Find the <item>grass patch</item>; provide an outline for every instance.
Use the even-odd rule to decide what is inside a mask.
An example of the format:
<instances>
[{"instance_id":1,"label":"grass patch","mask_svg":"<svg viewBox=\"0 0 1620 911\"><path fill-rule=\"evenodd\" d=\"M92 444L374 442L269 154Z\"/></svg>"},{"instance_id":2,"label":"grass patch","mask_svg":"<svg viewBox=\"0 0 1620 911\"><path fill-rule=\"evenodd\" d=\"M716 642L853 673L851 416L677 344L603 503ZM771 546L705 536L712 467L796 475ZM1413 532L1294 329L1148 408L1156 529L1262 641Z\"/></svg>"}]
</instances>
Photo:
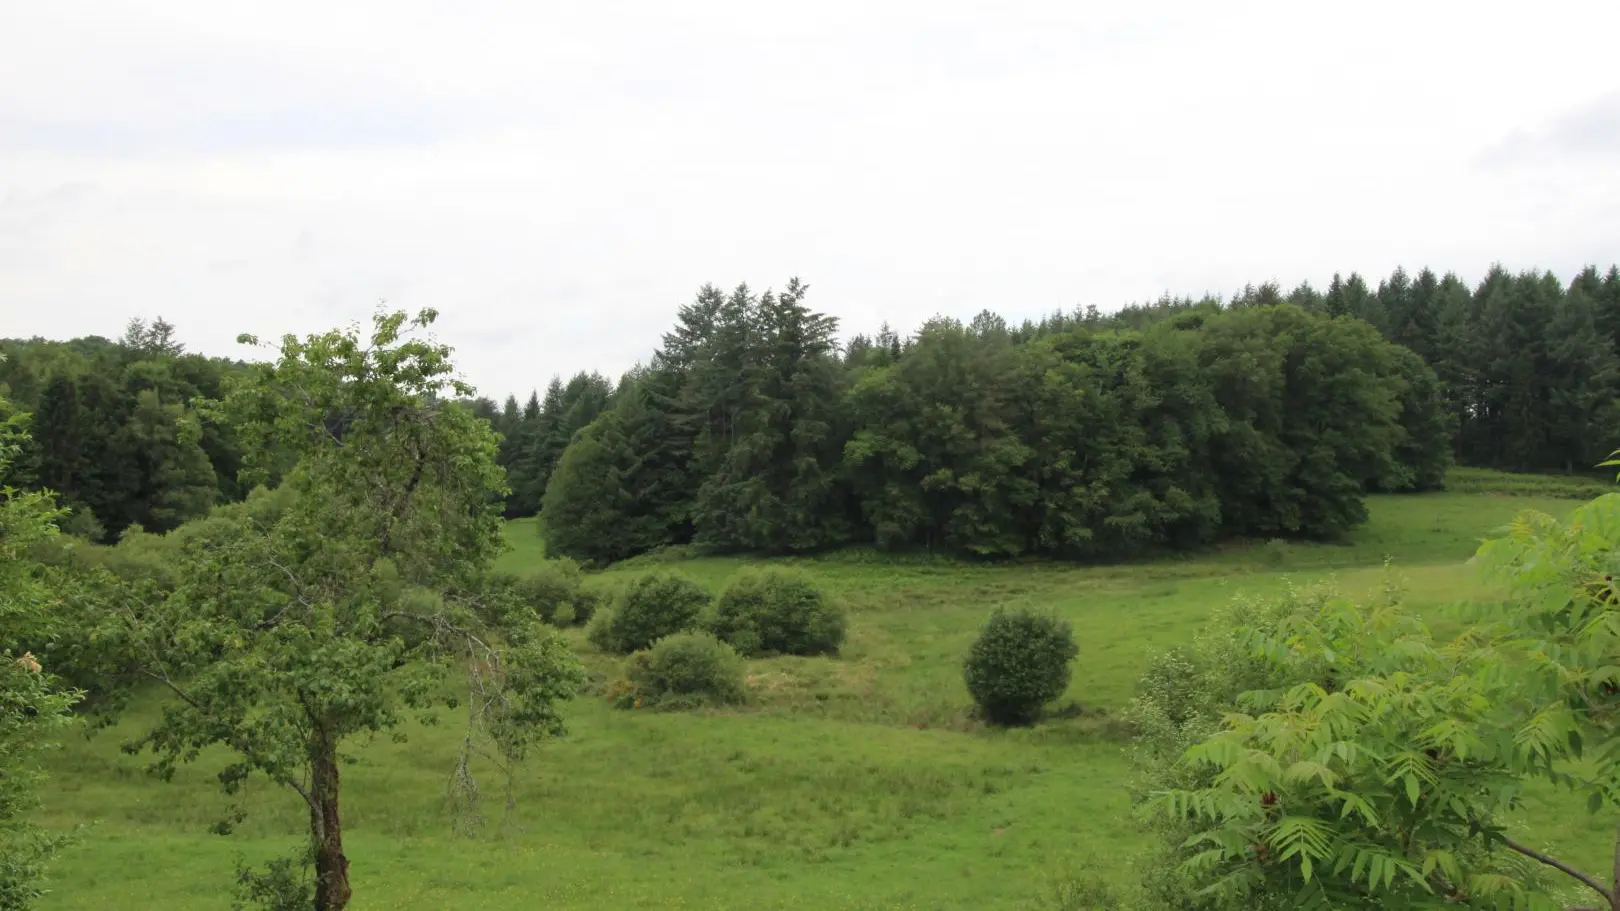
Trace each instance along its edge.
<instances>
[{"instance_id":1,"label":"grass patch","mask_svg":"<svg viewBox=\"0 0 1620 911\"><path fill-rule=\"evenodd\" d=\"M539 516L507 521L504 527L504 536L509 549L497 559L495 568L501 571L518 574L522 574L546 558L546 548Z\"/></svg>"}]
</instances>

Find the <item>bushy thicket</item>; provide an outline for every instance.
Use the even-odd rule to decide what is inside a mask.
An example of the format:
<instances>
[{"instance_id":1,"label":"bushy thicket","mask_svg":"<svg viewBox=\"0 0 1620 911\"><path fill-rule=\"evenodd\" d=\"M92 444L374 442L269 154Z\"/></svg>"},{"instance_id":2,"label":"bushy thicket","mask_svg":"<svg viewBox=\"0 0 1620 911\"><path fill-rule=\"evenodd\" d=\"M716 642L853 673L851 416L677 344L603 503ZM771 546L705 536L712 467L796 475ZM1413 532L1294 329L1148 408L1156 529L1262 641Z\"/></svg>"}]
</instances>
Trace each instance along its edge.
<instances>
[{"instance_id":1,"label":"bushy thicket","mask_svg":"<svg viewBox=\"0 0 1620 911\"><path fill-rule=\"evenodd\" d=\"M843 642L846 624L844 611L817 586L813 578L801 571L771 568L743 570L730 580L718 599L709 626L716 636L749 657L779 654L808 655L835 654Z\"/></svg>"},{"instance_id":2,"label":"bushy thicket","mask_svg":"<svg viewBox=\"0 0 1620 911\"><path fill-rule=\"evenodd\" d=\"M1325 586L1306 589L1291 589L1279 598L1241 598L1219 608L1188 644L1156 654L1142 674L1126 716L1137 733L1128 750L1133 776L1129 788L1133 802L1139 806L1162 790L1206 787L1213 777L1209 770L1181 761L1188 749L1219 731L1224 714L1237 710L1240 694L1286 683L1278 677L1275 667L1254 652L1251 641L1255 635L1273 635L1289 617L1307 615L1336 596L1334 589ZM1158 840L1135 864L1139 881L1132 907L1148 911L1222 911L1232 906L1218 896L1198 895L1202 885L1190 881L1179 867L1189 852L1179 845L1194 832L1186 822L1149 816L1143 820ZM1279 896L1249 895L1256 911L1290 907Z\"/></svg>"},{"instance_id":3,"label":"bushy thicket","mask_svg":"<svg viewBox=\"0 0 1620 911\"><path fill-rule=\"evenodd\" d=\"M658 639L695 628L699 623L702 612L711 600L709 593L693 580L670 571L656 571L640 577L629 584L611 608L599 611L590 624L587 635L592 644L603 651L625 654L647 648Z\"/></svg>"},{"instance_id":4,"label":"bushy thicket","mask_svg":"<svg viewBox=\"0 0 1620 911\"><path fill-rule=\"evenodd\" d=\"M968 324L937 318L906 340L856 340L841 358L834 340L835 321L804 306L804 286L792 282L782 294L702 290L650 366L625 378L609 407L562 455L545 493L548 546L582 560L606 563L674 543L765 553L799 552L857 542L994 557L1116 558L1203 545L1227 537L1333 537L1365 520L1365 492L1433 489L1451 461L1452 416L1433 370L1368 324L1285 304L1176 310L1135 329L1092 322L1012 329L988 312Z\"/></svg>"},{"instance_id":5,"label":"bushy thicket","mask_svg":"<svg viewBox=\"0 0 1620 911\"><path fill-rule=\"evenodd\" d=\"M614 704L622 708L652 708L679 709L742 703L746 697L744 659L729 645L703 630L675 634L659 639L651 648L635 652L628 660L625 680L614 692Z\"/></svg>"},{"instance_id":6,"label":"bushy thicket","mask_svg":"<svg viewBox=\"0 0 1620 911\"><path fill-rule=\"evenodd\" d=\"M1138 735L1131 748L1132 796L1157 845L1135 861L1137 886L1119 907L1152 911L1275 911L1307 907L1362 909L1450 907L1561 908L1587 906L1585 887L1502 839L1505 832L1522 829L1534 793L1559 794L1557 807L1585 795L1595 811L1611 800L1587 782L1607 780L1599 770L1571 776L1563 770L1605 761L1582 755L1583 725L1612 730L1604 713L1571 712L1568 706L1584 700L1582 673L1611 674L1605 650L1549 647L1585 622L1581 598L1606 589L1570 583L1590 575L1568 572L1583 554L1613 551L1575 546L1550 517L1516 522L1507 557L1508 572L1533 585L1483 609L1503 622L1473 627L1452 643L1436 639L1416 615L1404 609L1394 583L1367 604L1351 601L1327 586L1288 590L1275 599L1241 601L1219 612L1189 645L1158 656L1144 674L1129 713ZM1587 545L1616 525L1569 523ZM1532 586L1547 581L1567 596L1553 600ZM1536 779L1555 781L1572 791L1537 788ZM1513 835L1544 848L1537 832ZM1488 544L1480 559L1492 567L1492 552Z\"/></svg>"},{"instance_id":7,"label":"bushy thicket","mask_svg":"<svg viewBox=\"0 0 1620 911\"><path fill-rule=\"evenodd\" d=\"M991 723L1007 725L1027 724L1037 719L1044 706L1064 693L1070 679L1070 663L1078 653L1069 622L1031 609L997 609L986 622L964 661L964 681L982 716Z\"/></svg>"}]
</instances>

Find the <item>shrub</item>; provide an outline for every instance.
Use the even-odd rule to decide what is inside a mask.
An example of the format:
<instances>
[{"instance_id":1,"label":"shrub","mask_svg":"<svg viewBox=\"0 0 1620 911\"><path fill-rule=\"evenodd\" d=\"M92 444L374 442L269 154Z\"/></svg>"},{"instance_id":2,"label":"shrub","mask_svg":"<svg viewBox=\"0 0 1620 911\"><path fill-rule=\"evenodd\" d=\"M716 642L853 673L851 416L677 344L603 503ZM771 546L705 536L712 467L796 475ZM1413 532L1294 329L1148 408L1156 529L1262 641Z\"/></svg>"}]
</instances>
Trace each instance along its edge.
<instances>
[{"instance_id":1,"label":"shrub","mask_svg":"<svg viewBox=\"0 0 1620 911\"><path fill-rule=\"evenodd\" d=\"M587 638L604 652L630 653L647 648L661 638L696 627L701 612L710 600L709 594L697 583L681 575L660 571L647 574L631 583L620 596L612 611L590 626Z\"/></svg>"},{"instance_id":2,"label":"shrub","mask_svg":"<svg viewBox=\"0 0 1620 911\"><path fill-rule=\"evenodd\" d=\"M720 597L710 627L717 636L745 655L787 654L808 655L837 653L846 633L844 612L822 592L807 574L779 569L744 571L732 579Z\"/></svg>"},{"instance_id":3,"label":"shrub","mask_svg":"<svg viewBox=\"0 0 1620 911\"><path fill-rule=\"evenodd\" d=\"M1284 566L1289 562L1291 551L1289 543L1285 540L1278 538L1272 538L1263 545L1261 552L1266 563L1273 566Z\"/></svg>"},{"instance_id":4,"label":"shrub","mask_svg":"<svg viewBox=\"0 0 1620 911\"><path fill-rule=\"evenodd\" d=\"M629 659L625 681L617 690L614 702L619 708L693 708L708 705L730 705L745 701L744 661L732 647L706 632L684 632L661 638L649 649L635 652Z\"/></svg>"},{"instance_id":5,"label":"shrub","mask_svg":"<svg viewBox=\"0 0 1620 911\"><path fill-rule=\"evenodd\" d=\"M1028 724L1038 717L1043 706L1063 693L1070 679L1069 664L1078 653L1069 623L1029 609L1013 610L996 609L969 650L964 666L964 679L985 720L998 724Z\"/></svg>"},{"instance_id":6,"label":"shrub","mask_svg":"<svg viewBox=\"0 0 1620 911\"><path fill-rule=\"evenodd\" d=\"M601 652L614 652L618 650L614 636L613 627L615 612L614 608L610 606L597 610L586 626L586 640Z\"/></svg>"},{"instance_id":7,"label":"shrub","mask_svg":"<svg viewBox=\"0 0 1620 911\"><path fill-rule=\"evenodd\" d=\"M516 578L513 585L518 598L543 621L560 626L586 623L595 612L597 598L583 588L583 575L577 562L567 557L542 560L535 570L526 575Z\"/></svg>"}]
</instances>

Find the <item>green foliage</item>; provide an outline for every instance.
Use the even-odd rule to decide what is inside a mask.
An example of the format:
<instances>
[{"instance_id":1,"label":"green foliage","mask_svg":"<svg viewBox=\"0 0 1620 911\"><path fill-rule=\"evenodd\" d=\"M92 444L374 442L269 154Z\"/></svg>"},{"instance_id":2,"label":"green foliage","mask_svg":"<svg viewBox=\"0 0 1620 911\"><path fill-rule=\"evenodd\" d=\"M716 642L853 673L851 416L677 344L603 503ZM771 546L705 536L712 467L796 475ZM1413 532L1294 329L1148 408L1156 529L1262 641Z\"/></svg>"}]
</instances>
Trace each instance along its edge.
<instances>
[{"instance_id":1,"label":"green foliage","mask_svg":"<svg viewBox=\"0 0 1620 911\"><path fill-rule=\"evenodd\" d=\"M689 709L713 705L734 705L746 700L746 688L744 684L745 662L731 646L705 631L678 633L661 638L648 649L635 652L627 661L625 682L614 693L614 704L621 708Z\"/></svg>"},{"instance_id":2,"label":"green foliage","mask_svg":"<svg viewBox=\"0 0 1620 911\"><path fill-rule=\"evenodd\" d=\"M51 490L79 516L76 532L91 532L100 541L135 522L152 531L165 531L205 512L214 502L239 500L245 492L236 479L243 451L229 426L201 419L196 402L219 397L245 366L186 353L173 339L174 327L160 320L132 329L118 344L94 337L65 342L0 340L0 349L9 355L0 366L0 385L34 414L33 431L18 465L29 468L25 487Z\"/></svg>"},{"instance_id":3,"label":"green foliage","mask_svg":"<svg viewBox=\"0 0 1620 911\"><path fill-rule=\"evenodd\" d=\"M489 422L501 436L497 462L506 470L510 491L506 500L505 516L512 517L532 516L540 509L542 498L561 454L578 432L592 423L607 409L614 396L612 385L599 374L581 372L564 385L559 377L553 377L542 400L537 392L532 392L527 402L520 407L516 397L508 397L503 409L487 398L464 400L463 404L476 416Z\"/></svg>"},{"instance_id":4,"label":"green foliage","mask_svg":"<svg viewBox=\"0 0 1620 911\"><path fill-rule=\"evenodd\" d=\"M1290 550L1289 543L1282 539L1274 538L1267 541L1262 547L1263 558L1267 564L1276 567L1283 567L1289 562Z\"/></svg>"},{"instance_id":5,"label":"green foliage","mask_svg":"<svg viewBox=\"0 0 1620 911\"><path fill-rule=\"evenodd\" d=\"M1029 609L997 609L989 618L965 658L963 672L968 689L983 716L992 723L1008 725L1028 724L1038 718L1043 707L1064 693L1070 678L1070 663L1078 653L1069 622Z\"/></svg>"},{"instance_id":6,"label":"green foliage","mask_svg":"<svg viewBox=\"0 0 1620 911\"><path fill-rule=\"evenodd\" d=\"M289 498L218 513L180 537L174 591L156 603L128 603L110 619L141 663L174 697L160 721L130 746L152 750L155 770L167 778L215 744L235 754L218 776L229 795L257 774L297 795L309 812L317 911L342 909L350 895L339 805L339 752L351 738L398 729L405 717L461 702L444 684L451 670L467 671L471 726L465 748L495 757L508 772L535 739L562 731L556 703L570 696L584 675L558 635L530 613L512 609L487 582L489 565L503 545L495 496L503 491L494 434L466 410L441 403L440 392L453 383L447 347L409 337L434 319L427 310L407 325L405 313L377 315L368 340L351 331L282 340L276 362L258 367L217 410L235 426L249 454L251 475L264 480L288 452L297 458L284 482ZM463 755L457 796L470 803L477 795Z\"/></svg>"},{"instance_id":7,"label":"green foliage","mask_svg":"<svg viewBox=\"0 0 1620 911\"><path fill-rule=\"evenodd\" d=\"M685 469L692 442L668 408L672 375L656 371L627 379L610 410L581 432L563 453L544 495L548 550L593 563L607 563L641 553L666 542L687 540L690 536L687 514L692 484Z\"/></svg>"},{"instance_id":8,"label":"green foliage","mask_svg":"<svg viewBox=\"0 0 1620 911\"><path fill-rule=\"evenodd\" d=\"M591 642L603 651L626 654L648 648L659 639L697 627L702 612L712 598L700 584L684 576L668 571L657 571L637 578L626 587L611 610L603 610L591 624L588 633Z\"/></svg>"},{"instance_id":9,"label":"green foliage","mask_svg":"<svg viewBox=\"0 0 1620 911\"><path fill-rule=\"evenodd\" d=\"M1308 312L1272 295L1127 323L1090 314L1080 321L1014 331L988 311L969 323L932 319L909 341L860 339L841 362L831 344L835 321L804 308L804 286L792 281L781 294L705 287L683 310L652 366L627 376L609 411L575 438L550 478L545 501L549 546L586 562L607 563L688 540L715 551L794 552L868 540L887 550L917 548L986 557L1120 558L1203 546L1223 537L1336 538L1365 520L1366 491L1436 489L1450 463L1455 416L1433 371L1365 323ZM1344 293L1360 302L1366 285L1352 279Z\"/></svg>"},{"instance_id":10,"label":"green foliage","mask_svg":"<svg viewBox=\"0 0 1620 911\"><path fill-rule=\"evenodd\" d=\"M843 373L836 357L836 318L812 311L802 303L809 288L795 278L778 294L768 291L756 299L746 286L739 286L717 311L712 337L695 352L686 406L702 422L695 443L694 469L701 480L690 510L697 542L721 549L782 552L811 550L841 541L845 535L839 497L838 468L841 441L836 434Z\"/></svg>"},{"instance_id":11,"label":"green foliage","mask_svg":"<svg viewBox=\"0 0 1620 911\"><path fill-rule=\"evenodd\" d=\"M1151 795L1145 805L1172 848L1179 883L1210 908L1261 907L1427 908L1443 902L1478 907L1563 908L1595 892L1609 905L1619 884L1520 842L1512 825L1539 781L1579 797L1594 814L1620 805L1616 667L1620 665L1620 585L1613 578L1620 546L1620 495L1610 493L1578 509L1564 523L1542 513L1524 512L1504 536L1482 546L1476 559L1507 597L1481 605L1468 628L1452 642L1438 641L1400 602L1396 590L1365 606L1331 594L1291 598L1272 613L1227 626L1247 648L1247 659L1233 657L1229 632L1222 660L1185 661L1170 655L1156 665L1138 702Z\"/></svg>"},{"instance_id":12,"label":"green foliage","mask_svg":"<svg viewBox=\"0 0 1620 911\"><path fill-rule=\"evenodd\" d=\"M232 911L242 911L254 907L267 911L305 911L315 906L315 885L309 873L313 860L307 851L298 854L269 861L262 871L238 864L235 898Z\"/></svg>"},{"instance_id":13,"label":"green foliage","mask_svg":"<svg viewBox=\"0 0 1620 911\"><path fill-rule=\"evenodd\" d=\"M846 622L843 610L806 573L784 569L744 570L729 581L716 602L714 616L708 621L711 632L749 657L782 654L807 655L836 654L844 638Z\"/></svg>"},{"instance_id":14,"label":"green foliage","mask_svg":"<svg viewBox=\"0 0 1620 911\"><path fill-rule=\"evenodd\" d=\"M507 581L517 598L542 621L559 626L583 624L590 620L597 606L597 597L583 588L583 576L578 563L568 558L544 559L528 569L524 574L510 577Z\"/></svg>"},{"instance_id":15,"label":"green foliage","mask_svg":"<svg viewBox=\"0 0 1620 911\"><path fill-rule=\"evenodd\" d=\"M70 724L69 712L81 694L62 686L50 667L19 647L19 642L47 638L61 621L50 576L30 557L35 547L58 534L54 523L61 515L48 494L21 491L12 485L11 469L27 438L23 429L27 420L0 397L0 628L5 636L0 642L0 909L27 909L43 894L44 866L64 843L63 835L43 829L31 817L39 804L38 791L44 776L39 766L41 754L52 745L52 738Z\"/></svg>"}]
</instances>

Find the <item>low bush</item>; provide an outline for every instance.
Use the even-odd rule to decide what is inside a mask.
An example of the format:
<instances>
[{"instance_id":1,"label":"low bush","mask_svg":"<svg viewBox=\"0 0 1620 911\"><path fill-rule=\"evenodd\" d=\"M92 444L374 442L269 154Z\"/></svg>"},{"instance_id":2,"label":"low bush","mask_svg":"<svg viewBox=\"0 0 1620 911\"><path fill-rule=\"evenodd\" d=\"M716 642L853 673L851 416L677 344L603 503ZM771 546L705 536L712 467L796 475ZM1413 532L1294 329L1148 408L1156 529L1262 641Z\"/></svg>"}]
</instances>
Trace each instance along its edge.
<instances>
[{"instance_id":1,"label":"low bush","mask_svg":"<svg viewBox=\"0 0 1620 911\"><path fill-rule=\"evenodd\" d=\"M798 655L836 654L844 639L846 624L843 610L822 592L810 576L801 572L781 569L744 570L731 580L719 598L710 626L715 635L745 655L793 654Z\"/></svg>"},{"instance_id":2,"label":"low bush","mask_svg":"<svg viewBox=\"0 0 1620 911\"><path fill-rule=\"evenodd\" d=\"M625 681L615 689L614 704L621 708L651 708L678 709L737 704L744 701L746 693L744 682L745 663L733 648L706 632L683 632L662 638L649 649L635 652L629 659Z\"/></svg>"},{"instance_id":3,"label":"low bush","mask_svg":"<svg viewBox=\"0 0 1620 911\"><path fill-rule=\"evenodd\" d=\"M1291 549L1288 541L1278 538L1272 538L1262 546L1261 553L1264 560L1269 565L1278 567L1285 566L1290 561Z\"/></svg>"},{"instance_id":4,"label":"low bush","mask_svg":"<svg viewBox=\"0 0 1620 911\"><path fill-rule=\"evenodd\" d=\"M657 571L638 578L625 588L610 611L605 610L589 625L587 637L592 644L605 652L630 653L647 648L663 637L694 628L698 623L702 610L710 602L710 595L700 585L686 577L666 571Z\"/></svg>"},{"instance_id":5,"label":"low bush","mask_svg":"<svg viewBox=\"0 0 1620 911\"><path fill-rule=\"evenodd\" d=\"M513 586L517 597L543 621L559 626L583 624L590 620L597 606L597 598L583 587L583 575L577 562L567 557L542 560L536 568L527 574L516 577Z\"/></svg>"},{"instance_id":6,"label":"low bush","mask_svg":"<svg viewBox=\"0 0 1620 911\"><path fill-rule=\"evenodd\" d=\"M1044 705L1064 693L1070 678L1070 663L1078 652L1069 623L1053 616L1027 609L1007 610L998 608L991 616L970 649L964 664L964 680L985 721L1006 725L1028 724L1038 718Z\"/></svg>"}]
</instances>

